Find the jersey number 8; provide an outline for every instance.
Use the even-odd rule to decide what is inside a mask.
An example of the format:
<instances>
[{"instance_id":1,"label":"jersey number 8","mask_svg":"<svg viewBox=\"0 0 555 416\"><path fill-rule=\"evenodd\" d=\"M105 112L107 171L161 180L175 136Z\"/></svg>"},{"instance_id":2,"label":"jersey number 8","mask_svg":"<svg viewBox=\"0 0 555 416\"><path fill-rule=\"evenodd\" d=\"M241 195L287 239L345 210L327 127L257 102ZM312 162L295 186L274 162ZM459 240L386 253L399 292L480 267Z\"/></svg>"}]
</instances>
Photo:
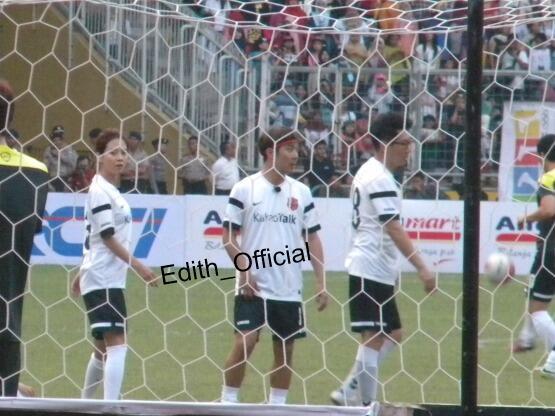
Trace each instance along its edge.
<instances>
[{"instance_id":1,"label":"jersey number 8","mask_svg":"<svg viewBox=\"0 0 555 416\"><path fill-rule=\"evenodd\" d=\"M354 189L353 196L353 212L352 225L355 230L357 229L360 224L360 217L359 206L361 201L360 200L360 194L359 189L355 187Z\"/></svg>"}]
</instances>

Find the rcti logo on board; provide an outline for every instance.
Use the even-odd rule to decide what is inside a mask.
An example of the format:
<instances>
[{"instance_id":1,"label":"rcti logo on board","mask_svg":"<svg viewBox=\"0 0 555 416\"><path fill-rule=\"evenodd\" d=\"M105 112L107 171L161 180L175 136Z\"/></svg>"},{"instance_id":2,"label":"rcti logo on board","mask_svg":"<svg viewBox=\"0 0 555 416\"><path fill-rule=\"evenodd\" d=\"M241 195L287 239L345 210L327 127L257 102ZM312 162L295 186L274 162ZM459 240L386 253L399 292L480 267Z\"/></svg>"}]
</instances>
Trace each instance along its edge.
<instances>
[{"instance_id":1,"label":"rcti logo on board","mask_svg":"<svg viewBox=\"0 0 555 416\"><path fill-rule=\"evenodd\" d=\"M51 212L45 211L42 233L38 238L43 237L46 243L54 253L62 256L71 257L81 257L83 254L83 242L67 241L67 235L72 233L64 233L65 227L73 225L77 222L84 222L84 206L63 206ZM142 223L142 229L133 253L135 257L143 259L148 257L150 253L167 211L165 208L132 208L132 222L139 227ZM34 244L32 254L34 256L45 256L47 255ZM83 232L82 237L84 234L84 225Z\"/></svg>"}]
</instances>

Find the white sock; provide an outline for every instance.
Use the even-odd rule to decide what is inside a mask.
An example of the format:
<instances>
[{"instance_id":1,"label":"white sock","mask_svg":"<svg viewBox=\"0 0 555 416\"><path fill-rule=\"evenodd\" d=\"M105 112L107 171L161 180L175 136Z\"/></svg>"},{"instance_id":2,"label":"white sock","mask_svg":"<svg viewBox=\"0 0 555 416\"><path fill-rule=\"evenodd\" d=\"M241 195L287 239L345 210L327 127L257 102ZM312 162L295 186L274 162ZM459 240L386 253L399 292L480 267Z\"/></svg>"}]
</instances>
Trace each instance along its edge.
<instances>
[{"instance_id":1,"label":"white sock","mask_svg":"<svg viewBox=\"0 0 555 416\"><path fill-rule=\"evenodd\" d=\"M378 359L378 364L381 364L383 361L389 354L391 352L396 348L397 345L398 344L389 338L385 338L381 348L380 347Z\"/></svg>"},{"instance_id":2,"label":"white sock","mask_svg":"<svg viewBox=\"0 0 555 416\"><path fill-rule=\"evenodd\" d=\"M125 367L125 361L127 350L127 345L121 345L111 346L106 348L106 352L107 356L105 365L104 388L104 400L119 400L120 398L121 390Z\"/></svg>"},{"instance_id":3,"label":"white sock","mask_svg":"<svg viewBox=\"0 0 555 416\"><path fill-rule=\"evenodd\" d=\"M275 404L280 405L285 404L287 399L288 391L287 389L272 388L271 387L269 397L269 401L268 399L269 404Z\"/></svg>"},{"instance_id":4,"label":"white sock","mask_svg":"<svg viewBox=\"0 0 555 416\"><path fill-rule=\"evenodd\" d=\"M544 368L549 371L551 372L555 372L555 349L549 353L549 354L545 364L544 363Z\"/></svg>"},{"instance_id":5,"label":"white sock","mask_svg":"<svg viewBox=\"0 0 555 416\"><path fill-rule=\"evenodd\" d=\"M358 349L357 358L357 371L358 383L363 406L367 406L376 399L378 382L377 378L378 372L378 361L379 351L360 345Z\"/></svg>"},{"instance_id":6,"label":"white sock","mask_svg":"<svg viewBox=\"0 0 555 416\"><path fill-rule=\"evenodd\" d=\"M519 334L518 339L521 345L526 346L531 346L534 344L536 333L530 314L526 313L524 319L523 325Z\"/></svg>"},{"instance_id":7,"label":"white sock","mask_svg":"<svg viewBox=\"0 0 555 416\"><path fill-rule=\"evenodd\" d=\"M93 352L86 368L85 379L84 387L82 391L81 398L86 399L90 399L94 398L95 393L102 380L103 376L103 362L95 357Z\"/></svg>"},{"instance_id":8,"label":"white sock","mask_svg":"<svg viewBox=\"0 0 555 416\"><path fill-rule=\"evenodd\" d=\"M357 366L357 362L356 360L349 373L343 382L341 388L344 392L349 389L354 390L358 389L358 382L357 377L358 371ZM381 364L382 362L397 345L397 343L386 337L379 351L378 360L378 364Z\"/></svg>"},{"instance_id":9,"label":"white sock","mask_svg":"<svg viewBox=\"0 0 555 416\"><path fill-rule=\"evenodd\" d=\"M221 399L221 403L239 403L238 396L240 388L232 387L224 385L222 387Z\"/></svg>"},{"instance_id":10,"label":"white sock","mask_svg":"<svg viewBox=\"0 0 555 416\"><path fill-rule=\"evenodd\" d=\"M548 348L552 349L555 344L555 323L547 311L538 311L532 313L531 316L535 329L539 335L541 335L546 343Z\"/></svg>"}]
</instances>

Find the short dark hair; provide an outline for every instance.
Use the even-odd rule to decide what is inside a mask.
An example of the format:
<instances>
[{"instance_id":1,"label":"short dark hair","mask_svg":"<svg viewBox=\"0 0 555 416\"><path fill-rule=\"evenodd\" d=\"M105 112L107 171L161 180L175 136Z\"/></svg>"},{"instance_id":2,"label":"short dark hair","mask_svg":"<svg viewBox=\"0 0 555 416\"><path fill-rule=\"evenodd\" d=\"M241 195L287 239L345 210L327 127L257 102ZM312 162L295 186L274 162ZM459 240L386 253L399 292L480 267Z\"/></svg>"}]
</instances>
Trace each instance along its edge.
<instances>
[{"instance_id":1,"label":"short dark hair","mask_svg":"<svg viewBox=\"0 0 555 416\"><path fill-rule=\"evenodd\" d=\"M125 137L121 134L119 130L114 128L105 129L97 139L95 143L95 149L98 154L103 154L106 150L107 144L113 140L118 139L125 140Z\"/></svg>"},{"instance_id":2,"label":"short dark hair","mask_svg":"<svg viewBox=\"0 0 555 416\"><path fill-rule=\"evenodd\" d=\"M404 129L408 129L413 125L409 118L405 119L404 113L396 112L389 112L387 113L380 114L371 122L370 131L372 137L372 141L375 147L383 146L396 139L400 132Z\"/></svg>"},{"instance_id":3,"label":"short dark hair","mask_svg":"<svg viewBox=\"0 0 555 416\"><path fill-rule=\"evenodd\" d=\"M188 138L188 142L192 141L190 140L194 140L198 141L198 137L193 135L192 135Z\"/></svg>"},{"instance_id":4,"label":"short dark hair","mask_svg":"<svg viewBox=\"0 0 555 416\"><path fill-rule=\"evenodd\" d=\"M548 134L541 137L537 145L537 153L542 156L547 160L552 162L555 161L555 134Z\"/></svg>"},{"instance_id":5,"label":"short dark hair","mask_svg":"<svg viewBox=\"0 0 555 416\"><path fill-rule=\"evenodd\" d=\"M15 109L15 104L13 103L14 93L12 88L10 84L6 81L0 79L0 133L7 129L13 118L14 113Z\"/></svg>"},{"instance_id":6,"label":"short dark hair","mask_svg":"<svg viewBox=\"0 0 555 416\"><path fill-rule=\"evenodd\" d=\"M166 138L162 138L158 139L155 139L151 141L151 145L152 144L154 148L158 148L158 144L161 142L163 144L168 144L169 142L170 141Z\"/></svg>"},{"instance_id":7,"label":"short dark hair","mask_svg":"<svg viewBox=\"0 0 555 416\"><path fill-rule=\"evenodd\" d=\"M91 159L89 156L90 155L79 155L77 160L77 164L78 163L83 160L88 160L90 163Z\"/></svg>"},{"instance_id":8,"label":"short dark hair","mask_svg":"<svg viewBox=\"0 0 555 416\"><path fill-rule=\"evenodd\" d=\"M102 133L102 129L98 128L94 128L90 130L88 134L89 138L90 139L94 139L98 138L101 133Z\"/></svg>"},{"instance_id":9,"label":"short dark hair","mask_svg":"<svg viewBox=\"0 0 555 416\"><path fill-rule=\"evenodd\" d=\"M134 140L142 141L143 139L143 137L141 133L137 131L131 131L129 134L128 138L131 139L136 139Z\"/></svg>"},{"instance_id":10,"label":"short dark hair","mask_svg":"<svg viewBox=\"0 0 555 416\"><path fill-rule=\"evenodd\" d=\"M227 145L232 142L228 139L230 138L225 138L220 144L220 148L219 148L221 156L225 155Z\"/></svg>"},{"instance_id":11,"label":"short dark hair","mask_svg":"<svg viewBox=\"0 0 555 416\"><path fill-rule=\"evenodd\" d=\"M295 131L285 127L273 127L268 130L263 134L261 136L258 143L258 147L259 151L262 156L265 162L267 158L266 151L271 148L277 148L278 145L284 142L292 140L301 141L298 135Z\"/></svg>"}]
</instances>

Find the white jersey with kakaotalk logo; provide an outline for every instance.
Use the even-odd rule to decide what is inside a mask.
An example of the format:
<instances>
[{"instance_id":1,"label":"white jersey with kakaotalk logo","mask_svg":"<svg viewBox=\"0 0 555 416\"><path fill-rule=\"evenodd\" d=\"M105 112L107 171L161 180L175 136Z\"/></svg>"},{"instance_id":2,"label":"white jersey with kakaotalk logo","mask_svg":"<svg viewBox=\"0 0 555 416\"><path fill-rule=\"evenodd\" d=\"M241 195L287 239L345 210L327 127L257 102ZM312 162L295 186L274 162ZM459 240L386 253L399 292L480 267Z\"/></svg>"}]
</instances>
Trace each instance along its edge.
<instances>
[{"instance_id":1,"label":"white jersey with kakaotalk logo","mask_svg":"<svg viewBox=\"0 0 555 416\"><path fill-rule=\"evenodd\" d=\"M117 188L97 173L94 177L90 186L85 205L85 220L86 232L83 252L84 256L82 265L80 269L80 283L81 293L85 294L94 290L109 288L125 288L128 264L120 259L104 244L103 235L112 235L128 250L130 249L132 225L130 207Z\"/></svg>"},{"instance_id":2,"label":"white jersey with kakaotalk logo","mask_svg":"<svg viewBox=\"0 0 555 416\"><path fill-rule=\"evenodd\" d=\"M233 187L226 209L224 219L224 227L231 227L240 230L240 251L252 256L255 250L269 249L269 253L273 256L275 252L288 250L290 254L296 248L306 251L304 231L311 233L320 230L316 211L310 189L299 181L286 176L284 182L278 186L271 184L260 172L243 179ZM300 263L285 264L278 266L274 264L270 267L257 269L254 260L249 271L260 289L258 296L268 299L291 301L301 301L303 277ZM239 275L237 271L236 293L238 293ZM279 255L279 261L286 260L286 255Z\"/></svg>"},{"instance_id":3,"label":"white jersey with kakaotalk logo","mask_svg":"<svg viewBox=\"0 0 555 416\"><path fill-rule=\"evenodd\" d=\"M352 220L352 239L350 249L345 261L345 265L350 275L356 276L391 285L395 285L399 274L398 261L398 251L393 241L385 229L385 224L392 219L400 219L401 207L401 201L400 190L391 172L378 159L372 158L361 166L354 178L351 189L351 200L353 205Z\"/></svg>"}]
</instances>

